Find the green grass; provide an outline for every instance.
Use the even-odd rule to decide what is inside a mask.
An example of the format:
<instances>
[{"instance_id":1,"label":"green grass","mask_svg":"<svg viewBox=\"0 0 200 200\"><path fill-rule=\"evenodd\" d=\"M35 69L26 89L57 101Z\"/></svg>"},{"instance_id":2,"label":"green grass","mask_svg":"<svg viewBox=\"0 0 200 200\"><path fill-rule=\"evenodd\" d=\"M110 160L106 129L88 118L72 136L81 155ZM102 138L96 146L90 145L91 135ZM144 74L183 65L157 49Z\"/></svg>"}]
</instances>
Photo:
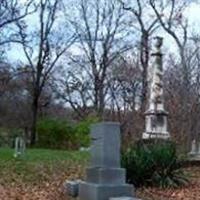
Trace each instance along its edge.
<instances>
[{"instance_id":1,"label":"green grass","mask_svg":"<svg viewBox=\"0 0 200 200\"><path fill-rule=\"evenodd\" d=\"M18 184L26 182L36 183L46 181L50 181L54 177L58 177L71 176L70 173L74 174L77 170L77 176L80 176L88 160L89 155L85 152L57 150L39 149L27 149L25 155L19 158L14 158L13 154L15 153L13 149L0 148L0 184Z\"/></svg>"},{"instance_id":2,"label":"green grass","mask_svg":"<svg viewBox=\"0 0 200 200\"><path fill-rule=\"evenodd\" d=\"M82 161L88 158L88 153L84 152L74 151L54 150L44 149L28 149L23 157L19 158L22 159L23 159L28 162L38 162L43 161L41 162L61 160L74 161ZM14 155L14 150L12 149L4 148L0 148L0 162L4 160L5 161L7 161L16 160L13 155Z\"/></svg>"}]
</instances>

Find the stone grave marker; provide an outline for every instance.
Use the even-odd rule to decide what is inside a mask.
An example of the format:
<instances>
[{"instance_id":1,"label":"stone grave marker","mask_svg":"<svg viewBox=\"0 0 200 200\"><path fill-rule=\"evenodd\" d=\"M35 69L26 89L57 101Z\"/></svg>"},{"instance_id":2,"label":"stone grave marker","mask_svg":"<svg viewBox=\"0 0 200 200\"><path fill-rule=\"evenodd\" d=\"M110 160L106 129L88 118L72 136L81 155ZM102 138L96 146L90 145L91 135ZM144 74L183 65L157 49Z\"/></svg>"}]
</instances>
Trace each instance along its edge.
<instances>
[{"instance_id":1,"label":"stone grave marker","mask_svg":"<svg viewBox=\"0 0 200 200\"><path fill-rule=\"evenodd\" d=\"M153 67L151 71L151 76L150 93L148 101L148 108L146 112L145 113L145 131L143 134L142 138L145 139L155 138L164 139L169 139L170 135L167 129L167 121L168 111L167 113L164 107L164 101L163 82L163 78L162 53L161 49L162 45L162 40L164 40L160 37L156 37L155 40L154 51L151 55L154 61L153 63Z\"/></svg>"},{"instance_id":2,"label":"stone grave marker","mask_svg":"<svg viewBox=\"0 0 200 200\"><path fill-rule=\"evenodd\" d=\"M128 199L133 200L132 196L133 194L133 186L125 183L125 178L126 174L125 169L120 167L120 145L121 141L120 136L120 127L119 123L109 122L98 123L93 125L91 129L92 146L91 147L91 160L90 165L86 171L86 180L79 183L79 200L107 200L112 199L116 197L119 199Z\"/></svg>"},{"instance_id":3,"label":"stone grave marker","mask_svg":"<svg viewBox=\"0 0 200 200\"><path fill-rule=\"evenodd\" d=\"M200 160L200 142L198 142L195 140L193 140L191 144L191 150L188 154L190 160Z\"/></svg>"},{"instance_id":4,"label":"stone grave marker","mask_svg":"<svg viewBox=\"0 0 200 200\"><path fill-rule=\"evenodd\" d=\"M25 152L26 147L25 142L23 138L18 136L18 137L15 138L15 150L14 157L16 158L20 156L23 156Z\"/></svg>"}]
</instances>

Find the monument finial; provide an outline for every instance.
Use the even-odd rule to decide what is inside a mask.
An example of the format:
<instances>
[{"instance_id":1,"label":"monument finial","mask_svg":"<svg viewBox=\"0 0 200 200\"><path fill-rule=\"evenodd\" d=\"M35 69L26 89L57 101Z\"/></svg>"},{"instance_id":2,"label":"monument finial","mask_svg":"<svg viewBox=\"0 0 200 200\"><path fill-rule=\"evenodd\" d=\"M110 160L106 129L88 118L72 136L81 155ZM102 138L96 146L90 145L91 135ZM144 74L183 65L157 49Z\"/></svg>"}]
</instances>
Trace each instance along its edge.
<instances>
[{"instance_id":1,"label":"monument finial","mask_svg":"<svg viewBox=\"0 0 200 200\"><path fill-rule=\"evenodd\" d=\"M156 50L160 52L160 50L163 44L163 38L159 36L157 36L154 38L155 42L154 45Z\"/></svg>"}]
</instances>

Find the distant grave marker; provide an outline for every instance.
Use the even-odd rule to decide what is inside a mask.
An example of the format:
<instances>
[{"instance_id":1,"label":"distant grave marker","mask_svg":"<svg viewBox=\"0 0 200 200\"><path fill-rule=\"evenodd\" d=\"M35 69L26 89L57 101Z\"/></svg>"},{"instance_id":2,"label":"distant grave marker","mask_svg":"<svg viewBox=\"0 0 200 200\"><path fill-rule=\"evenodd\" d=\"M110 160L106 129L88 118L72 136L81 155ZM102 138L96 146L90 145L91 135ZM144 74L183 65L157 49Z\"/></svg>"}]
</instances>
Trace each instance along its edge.
<instances>
[{"instance_id":1,"label":"distant grave marker","mask_svg":"<svg viewBox=\"0 0 200 200\"><path fill-rule=\"evenodd\" d=\"M198 142L195 140L193 140L191 144L191 150L188 154L190 160L200 160L200 142Z\"/></svg>"},{"instance_id":2,"label":"distant grave marker","mask_svg":"<svg viewBox=\"0 0 200 200\"><path fill-rule=\"evenodd\" d=\"M26 148L25 142L23 138L21 137L16 137L15 140L15 150L14 157L16 158L20 156L23 156L25 152Z\"/></svg>"}]
</instances>

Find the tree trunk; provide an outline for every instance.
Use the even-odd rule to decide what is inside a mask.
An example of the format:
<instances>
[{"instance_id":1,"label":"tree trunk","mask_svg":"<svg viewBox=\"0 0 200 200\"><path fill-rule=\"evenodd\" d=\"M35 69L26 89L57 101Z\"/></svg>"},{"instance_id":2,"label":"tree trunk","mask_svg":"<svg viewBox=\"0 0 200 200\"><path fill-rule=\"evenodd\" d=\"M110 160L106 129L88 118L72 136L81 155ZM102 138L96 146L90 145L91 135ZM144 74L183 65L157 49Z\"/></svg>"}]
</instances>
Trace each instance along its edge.
<instances>
[{"instance_id":1,"label":"tree trunk","mask_svg":"<svg viewBox=\"0 0 200 200\"><path fill-rule=\"evenodd\" d=\"M36 141L36 129L38 114L38 97L34 97L32 105L32 116L31 133L30 144L31 146L35 145Z\"/></svg>"},{"instance_id":2,"label":"tree trunk","mask_svg":"<svg viewBox=\"0 0 200 200\"><path fill-rule=\"evenodd\" d=\"M98 109L98 93L99 91L98 84L99 80L98 82L98 78L96 75L94 78L94 108L96 113Z\"/></svg>"},{"instance_id":3,"label":"tree trunk","mask_svg":"<svg viewBox=\"0 0 200 200\"><path fill-rule=\"evenodd\" d=\"M140 56L141 64L143 69L142 74L142 89L141 106L141 111L144 112L146 108L147 97L148 91L148 82L147 78L148 74L149 55L149 47L148 43L149 38L148 31L147 33L144 29L141 38L141 49Z\"/></svg>"},{"instance_id":4,"label":"tree trunk","mask_svg":"<svg viewBox=\"0 0 200 200\"><path fill-rule=\"evenodd\" d=\"M104 115L103 117L104 111L104 92L103 83L101 83L99 90L99 102L98 115L100 119L103 119Z\"/></svg>"},{"instance_id":5,"label":"tree trunk","mask_svg":"<svg viewBox=\"0 0 200 200\"><path fill-rule=\"evenodd\" d=\"M104 103L104 95L103 91L104 87L103 89L103 84L101 80L99 80L99 77L95 77L94 88L94 97L95 101L94 102L94 106L97 117L101 120L103 119Z\"/></svg>"}]
</instances>

